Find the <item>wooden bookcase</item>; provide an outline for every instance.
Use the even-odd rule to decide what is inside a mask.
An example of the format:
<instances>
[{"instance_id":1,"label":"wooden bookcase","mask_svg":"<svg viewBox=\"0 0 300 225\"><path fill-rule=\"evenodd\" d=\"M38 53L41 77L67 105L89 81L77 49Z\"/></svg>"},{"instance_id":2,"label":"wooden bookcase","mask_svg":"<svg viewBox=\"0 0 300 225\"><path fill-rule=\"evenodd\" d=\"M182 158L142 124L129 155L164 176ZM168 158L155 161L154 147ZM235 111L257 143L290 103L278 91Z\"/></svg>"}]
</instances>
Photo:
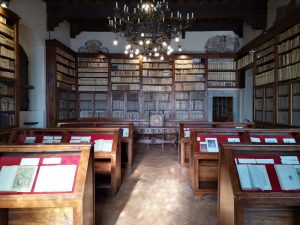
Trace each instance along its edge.
<instances>
[{"instance_id":1,"label":"wooden bookcase","mask_svg":"<svg viewBox=\"0 0 300 225\"><path fill-rule=\"evenodd\" d=\"M39 168L35 178L36 182L32 186L31 191L23 193L17 192L1 192L0 197L0 221L2 225L13 224L22 224L26 225L35 224L46 224L44 225L57 224L92 225L95 224L95 202L94 181L93 170L94 172L93 156L90 145L2 145L0 148L0 158L7 159L1 161L1 166L20 165L20 161L24 158L34 158L39 160L38 166ZM44 159L50 157L61 158L60 166L71 165L77 167L74 180L72 191L66 191L60 192L56 191L42 192L37 192L36 188L41 172L41 167L50 167L44 164ZM57 188L53 190L59 190Z\"/></svg>"},{"instance_id":2,"label":"wooden bookcase","mask_svg":"<svg viewBox=\"0 0 300 225\"><path fill-rule=\"evenodd\" d=\"M11 127L15 127L19 125L19 60L19 54L18 29L19 17L15 14L9 10L2 7L0 7L0 73L0 129L6 129Z\"/></svg>"},{"instance_id":3,"label":"wooden bookcase","mask_svg":"<svg viewBox=\"0 0 300 225\"><path fill-rule=\"evenodd\" d=\"M297 224L300 222L299 217L299 210L300 204L299 191L285 191L281 190L276 173L272 164L265 164L271 182L272 190L268 191L251 190L247 191L242 189L240 183L235 161L241 158L260 158L277 160L276 164L280 163L280 156L295 156L299 158L300 154L300 150L299 146L266 145L250 145L224 144L221 149L220 156L219 183L218 220L220 225L233 225L256 224L267 225L267 224L290 225Z\"/></svg>"},{"instance_id":4,"label":"wooden bookcase","mask_svg":"<svg viewBox=\"0 0 300 225\"><path fill-rule=\"evenodd\" d=\"M288 23L282 28L274 28L270 30L270 34L266 35L266 38L262 37L261 39L266 39L256 47L254 65L254 122L259 123L268 124L273 126L300 127L299 116L298 98L300 77L299 73L300 67L300 19L298 15L293 18L294 23Z\"/></svg>"},{"instance_id":5,"label":"wooden bookcase","mask_svg":"<svg viewBox=\"0 0 300 225\"><path fill-rule=\"evenodd\" d=\"M239 85L239 79L237 79L236 64L235 59L236 55L228 55L227 57L223 56L219 58L208 58L207 65L208 63L208 87L211 88L227 88L225 87L231 88L238 87Z\"/></svg>"},{"instance_id":6,"label":"wooden bookcase","mask_svg":"<svg viewBox=\"0 0 300 225\"><path fill-rule=\"evenodd\" d=\"M217 88L232 87L237 88L240 80L235 72L235 54L208 54L174 55L162 61L157 59L147 60L140 58L133 58L120 54L98 54L80 53L76 54L72 51L67 51L63 45L54 40L50 40L47 49L47 84L48 116L48 128L59 122L64 122L77 120L89 120L132 121L138 126L148 126L150 115L157 114L164 115L165 126L175 126L178 121L185 120L191 121L195 120L202 121L207 121L208 59L211 72L215 72L218 76L214 78L214 82L224 82ZM74 90L66 90L56 86L57 81L56 72L58 63L54 56L56 47L75 57L75 77L66 75L73 82L71 86ZM75 118L69 116L70 107L68 103L70 92L76 101ZM227 72L231 74L226 82L218 79L227 79ZM63 94L58 92L63 89ZM224 78L220 75L225 73ZM61 101L58 100L61 95Z\"/></svg>"},{"instance_id":7,"label":"wooden bookcase","mask_svg":"<svg viewBox=\"0 0 300 225\"><path fill-rule=\"evenodd\" d=\"M77 111L77 82L76 67L77 69L76 60L76 54L66 46L56 40L46 40L46 84L46 92L47 96L46 100L47 108L47 127L52 127L56 126L57 122L74 120L78 118Z\"/></svg>"},{"instance_id":8,"label":"wooden bookcase","mask_svg":"<svg viewBox=\"0 0 300 225\"><path fill-rule=\"evenodd\" d=\"M77 72L78 74L78 90L79 110L79 119L104 118L108 117L108 110L107 105L109 97L108 95L109 79L109 60L106 56L100 55L85 54L81 54L78 58Z\"/></svg>"}]
</instances>

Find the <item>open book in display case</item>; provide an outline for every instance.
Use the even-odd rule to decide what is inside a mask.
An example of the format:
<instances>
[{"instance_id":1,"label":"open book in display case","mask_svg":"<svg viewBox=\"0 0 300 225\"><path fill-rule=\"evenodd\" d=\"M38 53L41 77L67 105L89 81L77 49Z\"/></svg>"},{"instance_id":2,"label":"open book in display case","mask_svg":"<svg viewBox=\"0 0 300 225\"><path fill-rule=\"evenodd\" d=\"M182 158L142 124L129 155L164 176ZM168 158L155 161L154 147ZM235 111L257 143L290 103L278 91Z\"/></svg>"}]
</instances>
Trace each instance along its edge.
<instances>
[{"instance_id":1,"label":"open book in display case","mask_svg":"<svg viewBox=\"0 0 300 225\"><path fill-rule=\"evenodd\" d=\"M240 225L247 224L251 225L255 224L266 225L264 224L292 225L300 223L299 213L300 207L300 167L299 163L300 157L300 145L291 146L281 145L256 145L234 144L223 144L220 149L219 190L219 200L218 205L219 225Z\"/></svg>"},{"instance_id":2,"label":"open book in display case","mask_svg":"<svg viewBox=\"0 0 300 225\"><path fill-rule=\"evenodd\" d=\"M24 225L35 224L47 225L58 224L91 225L95 223L94 214L94 177L93 173L94 169L93 156L91 149L91 145L66 145L0 145L0 224L20 224Z\"/></svg>"}]
</instances>

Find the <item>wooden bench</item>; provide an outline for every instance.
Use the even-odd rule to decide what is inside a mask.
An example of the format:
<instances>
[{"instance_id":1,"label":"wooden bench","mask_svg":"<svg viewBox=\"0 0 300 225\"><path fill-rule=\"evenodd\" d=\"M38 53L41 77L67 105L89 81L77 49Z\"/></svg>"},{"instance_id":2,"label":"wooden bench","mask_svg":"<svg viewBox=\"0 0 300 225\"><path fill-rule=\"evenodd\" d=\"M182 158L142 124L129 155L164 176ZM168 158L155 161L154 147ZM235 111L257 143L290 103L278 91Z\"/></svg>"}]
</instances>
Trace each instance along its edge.
<instances>
[{"instance_id":1,"label":"wooden bench","mask_svg":"<svg viewBox=\"0 0 300 225\"><path fill-rule=\"evenodd\" d=\"M191 146L190 135L190 130L192 129L213 128L234 128L238 127L243 128L253 127L255 123L251 123L229 122L212 122L192 121L188 121L184 122L180 122L179 125L179 142L178 158L179 164L183 167L188 167L189 165L189 159Z\"/></svg>"},{"instance_id":2,"label":"wooden bench","mask_svg":"<svg viewBox=\"0 0 300 225\"><path fill-rule=\"evenodd\" d=\"M122 154L121 152L122 160L122 166L131 168L133 163L134 157L133 141L134 139L134 127L133 123L129 122L109 122L89 121L81 121L77 122L68 122L58 123L57 127L74 128L96 127L111 128L120 128L121 134L121 140L122 146L121 144ZM124 129L129 129L127 133L127 130Z\"/></svg>"},{"instance_id":3,"label":"wooden bench","mask_svg":"<svg viewBox=\"0 0 300 225\"><path fill-rule=\"evenodd\" d=\"M190 174L190 177L194 194L204 195L207 194L216 194L218 186L219 152L199 152L199 141L205 141L205 138L217 138L218 142L223 143L228 143L228 138L239 138L241 143L246 143L251 144L251 137L271 138L275 138L278 140L278 144L283 144L283 138L289 138L294 139L297 144L300 143L299 130L291 129L265 129L237 128L208 128L202 129L192 130L191 138L192 140L192 150L190 156L193 160L190 160L189 170ZM261 142L261 144L265 144L265 142Z\"/></svg>"},{"instance_id":4,"label":"wooden bench","mask_svg":"<svg viewBox=\"0 0 300 225\"><path fill-rule=\"evenodd\" d=\"M119 132L119 128L34 128L30 129L24 128L16 128L12 129L8 144L16 144L21 145L25 144L26 137L35 137L35 144L42 144L44 136L61 136L62 138L60 143L70 143L71 138L72 136L83 137L90 137L90 143L94 143L94 141L98 139L102 139L113 140L113 144L111 152L103 152L99 151L94 153L94 159L96 182L96 186L95 186L98 191L107 193L112 195L116 193L119 188L121 184L121 145Z\"/></svg>"}]
</instances>

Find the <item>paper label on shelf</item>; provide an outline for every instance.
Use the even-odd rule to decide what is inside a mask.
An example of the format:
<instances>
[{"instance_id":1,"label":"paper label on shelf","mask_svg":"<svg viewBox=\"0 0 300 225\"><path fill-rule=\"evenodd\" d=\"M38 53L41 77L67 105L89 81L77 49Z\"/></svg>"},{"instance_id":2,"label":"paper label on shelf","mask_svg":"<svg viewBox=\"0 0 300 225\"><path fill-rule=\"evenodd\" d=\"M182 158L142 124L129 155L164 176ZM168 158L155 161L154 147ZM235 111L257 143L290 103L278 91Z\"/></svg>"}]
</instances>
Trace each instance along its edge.
<instances>
[{"instance_id":1,"label":"paper label on shelf","mask_svg":"<svg viewBox=\"0 0 300 225\"><path fill-rule=\"evenodd\" d=\"M31 166L31 165L35 166L39 164L40 158L22 158L20 164L20 165L24 165L24 166L26 165Z\"/></svg>"},{"instance_id":2,"label":"paper label on shelf","mask_svg":"<svg viewBox=\"0 0 300 225\"><path fill-rule=\"evenodd\" d=\"M70 192L72 191L77 167L76 165L59 165L55 166L41 166L39 172L36 183L35 187L34 192Z\"/></svg>"},{"instance_id":3,"label":"paper label on shelf","mask_svg":"<svg viewBox=\"0 0 300 225\"><path fill-rule=\"evenodd\" d=\"M53 143L53 139L45 139L41 142L44 144L46 144Z\"/></svg>"},{"instance_id":4,"label":"paper label on shelf","mask_svg":"<svg viewBox=\"0 0 300 225\"><path fill-rule=\"evenodd\" d=\"M275 138L265 138L265 142L268 143L277 143L277 139Z\"/></svg>"},{"instance_id":5,"label":"paper label on shelf","mask_svg":"<svg viewBox=\"0 0 300 225\"><path fill-rule=\"evenodd\" d=\"M235 143L239 143L240 142L240 138L228 138L228 142Z\"/></svg>"},{"instance_id":6,"label":"paper label on shelf","mask_svg":"<svg viewBox=\"0 0 300 225\"><path fill-rule=\"evenodd\" d=\"M274 164L275 163L273 159L256 159L257 164Z\"/></svg>"},{"instance_id":7,"label":"paper label on shelf","mask_svg":"<svg viewBox=\"0 0 300 225\"><path fill-rule=\"evenodd\" d=\"M256 164L256 160L254 159L242 158L238 158L238 162L241 164Z\"/></svg>"},{"instance_id":8,"label":"paper label on shelf","mask_svg":"<svg viewBox=\"0 0 300 225\"><path fill-rule=\"evenodd\" d=\"M53 138L53 136L45 136L44 135L43 140L52 140Z\"/></svg>"},{"instance_id":9,"label":"paper label on shelf","mask_svg":"<svg viewBox=\"0 0 300 225\"><path fill-rule=\"evenodd\" d=\"M261 142L260 138L252 137L250 137L251 142L256 143L261 143Z\"/></svg>"},{"instance_id":10,"label":"paper label on shelf","mask_svg":"<svg viewBox=\"0 0 300 225\"><path fill-rule=\"evenodd\" d=\"M80 141L82 140L78 139L71 139L69 143L82 143Z\"/></svg>"},{"instance_id":11,"label":"paper label on shelf","mask_svg":"<svg viewBox=\"0 0 300 225\"><path fill-rule=\"evenodd\" d=\"M44 158L42 163L45 165L46 164L61 164L61 162L62 158L58 157L54 157L56 158Z\"/></svg>"},{"instance_id":12,"label":"paper label on shelf","mask_svg":"<svg viewBox=\"0 0 300 225\"><path fill-rule=\"evenodd\" d=\"M283 142L286 143L288 143L295 144L296 142L297 141L293 138L283 138Z\"/></svg>"},{"instance_id":13,"label":"paper label on shelf","mask_svg":"<svg viewBox=\"0 0 300 225\"><path fill-rule=\"evenodd\" d=\"M184 137L190 137L190 130L184 130Z\"/></svg>"},{"instance_id":14,"label":"paper label on shelf","mask_svg":"<svg viewBox=\"0 0 300 225\"><path fill-rule=\"evenodd\" d=\"M201 140L201 138L199 137L197 137L197 141L200 142Z\"/></svg>"},{"instance_id":15,"label":"paper label on shelf","mask_svg":"<svg viewBox=\"0 0 300 225\"><path fill-rule=\"evenodd\" d=\"M217 139L218 138L205 138L205 139L207 143L207 151L210 152L219 152L218 144Z\"/></svg>"}]
</instances>

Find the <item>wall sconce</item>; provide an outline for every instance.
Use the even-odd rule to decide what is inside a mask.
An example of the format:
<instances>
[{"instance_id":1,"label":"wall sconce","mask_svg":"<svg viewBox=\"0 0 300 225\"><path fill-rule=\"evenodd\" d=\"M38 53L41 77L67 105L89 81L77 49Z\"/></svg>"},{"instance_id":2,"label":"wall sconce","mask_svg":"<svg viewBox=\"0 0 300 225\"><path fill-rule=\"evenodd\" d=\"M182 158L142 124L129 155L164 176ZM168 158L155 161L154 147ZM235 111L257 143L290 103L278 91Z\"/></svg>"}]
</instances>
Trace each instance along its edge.
<instances>
[{"instance_id":1,"label":"wall sconce","mask_svg":"<svg viewBox=\"0 0 300 225\"><path fill-rule=\"evenodd\" d=\"M8 0L0 0L0 3L1 7L6 8L8 8L9 2Z\"/></svg>"}]
</instances>

